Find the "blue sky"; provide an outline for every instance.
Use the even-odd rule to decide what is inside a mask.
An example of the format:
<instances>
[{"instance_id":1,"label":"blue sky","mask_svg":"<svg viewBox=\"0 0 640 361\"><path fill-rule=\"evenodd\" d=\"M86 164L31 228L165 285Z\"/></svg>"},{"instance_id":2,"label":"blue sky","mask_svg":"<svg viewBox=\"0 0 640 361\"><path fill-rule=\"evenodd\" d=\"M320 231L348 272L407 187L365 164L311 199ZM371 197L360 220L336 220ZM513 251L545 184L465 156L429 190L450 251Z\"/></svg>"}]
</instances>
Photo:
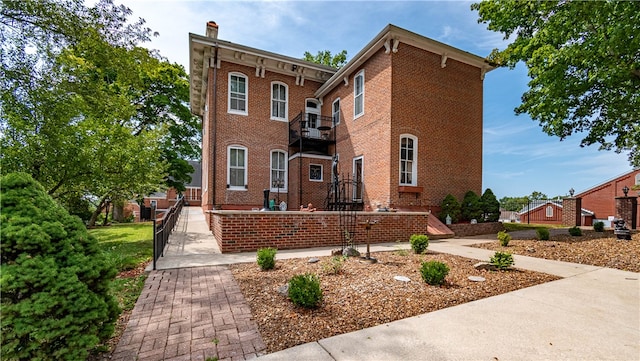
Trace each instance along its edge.
<instances>
[{"instance_id":1,"label":"blue sky","mask_svg":"<svg viewBox=\"0 0 640 361\"><path fill-rule=\"evenodd\" d=\"M501 34L488 31L485 24L477 24L477 13L469 9L472 2L456 1L348 1L263 1L259 2L235 1L114 0L132 9L134 18L143 17L150 28L160 34L147 47L158 49L163 56L188 68L188 32L204 35L206 21L215 21L219 26L219 38L237 43L294 57L301 57L305 51L331 50L334 54L346 49L350 59L389 23L484 57L495 48L503 49L507 43ZM522 65L513 70L497 69L487 74L484 83L483 190L490 187L499 199L504 196L525 196L536 190L549 196L566 195L571 187L580 192L632 169L627 160L627 155L608 151L598 151L597 146L581 148L579 135L560 141L543 133L540 126L525 115L516 116L513 109L520 104L520 97L526 91L528 80L526 67Z\"/></svg>"}]
</instances>

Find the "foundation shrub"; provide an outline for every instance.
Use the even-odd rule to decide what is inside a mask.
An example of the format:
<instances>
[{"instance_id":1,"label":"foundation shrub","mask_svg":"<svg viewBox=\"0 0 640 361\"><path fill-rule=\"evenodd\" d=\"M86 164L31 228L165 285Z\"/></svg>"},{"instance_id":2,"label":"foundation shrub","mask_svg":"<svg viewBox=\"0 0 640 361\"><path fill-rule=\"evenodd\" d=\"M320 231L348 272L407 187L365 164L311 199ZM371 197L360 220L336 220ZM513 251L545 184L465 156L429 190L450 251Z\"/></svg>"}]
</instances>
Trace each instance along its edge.
<instances>
[{"instance_id":1,"label":"foundation shrub","mask_svg":"<svg viewBox=\"0 0 640 361\"><path fill-rule=\"evenodd\" d=\"M443 284L445 279L449 272L449 267L444 263L437 261L426 261L421 263L420 273L422 277L425 282L431 285L439 285Z\"/></svg>"},{"instance_id":2,"label":"foundation shrub","mask_svg":"<svg viewBox=\"0 0 640 361\"><path fill-rule=\"evenodd\" d=\"M306 273L305 274L297 275L291 278L289 282L288 295L291 300L295 305L307 308L316 308L322 300L322 291L320 287L320 283L316 274Z\"/></svg>"},{"instance_id":3,"label":"foundation shrub","mask_svg":"<svg viewBox=\"0 0 640 361\"><path fill-rule=\"evenodd\" d=\"M410 241L411 247L416 254L421 254L425 252L428 247L429 241L429 239L427 235L418 234L414 234L410 237Z\"/></svg>"},{"instance_id":4,"label":"foundation shrub","mask_svg":"<svg viewBox=\"0 0 640 361\"><path fill-rule=\"evenodd\" d=\"M272 270L275 266L275 256L277 252L277 249L269 247L265 248L258 249L257 254L257 262L261 270Z\"/></svg>"}]
</instances>

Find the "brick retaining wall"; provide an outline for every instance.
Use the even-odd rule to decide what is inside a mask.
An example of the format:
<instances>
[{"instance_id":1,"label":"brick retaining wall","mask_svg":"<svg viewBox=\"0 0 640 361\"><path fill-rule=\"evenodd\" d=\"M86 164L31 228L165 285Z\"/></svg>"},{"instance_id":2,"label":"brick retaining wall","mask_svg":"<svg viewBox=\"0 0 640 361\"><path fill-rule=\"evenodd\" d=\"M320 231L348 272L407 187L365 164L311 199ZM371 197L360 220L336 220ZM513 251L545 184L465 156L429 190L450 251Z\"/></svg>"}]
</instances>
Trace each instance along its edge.
<instances>
[{"instance_id":1,"label":"brick retaining wall","mask_svg":"<svg viewBox=\"0 0 640 361\"><path fill-rule=\"evenodd\" d=\"M342 243L339 228L339 212L300 212L294 211L284 212L226 211L209 211L210 227L222 253L245 252L253 251L265 247L274 247L280 249L292 249L327 246L338 246ZM368 220L377 222L369 232L369 243L376 243L394 242L398 240L408 241L412 234L426 234L429 213L417 212L358 212L357 216L356 237L356 243L360 245L366 245L367 234L362 223Z\"/></svg>"},{"instance_id":2,"label":"brick retaining wall","mask_svg":"<svg viewBox=\"0 0 640 361\"><path fill-rule=\"evenodd\" d=\"M500 222L490 222L486 223L470 224L467 223L453 224L447 226L454 232L456 237L465 237L478 235L491 234L496 234L500 231L504 230L504 225Z\"/></svg>"}]
</instances>

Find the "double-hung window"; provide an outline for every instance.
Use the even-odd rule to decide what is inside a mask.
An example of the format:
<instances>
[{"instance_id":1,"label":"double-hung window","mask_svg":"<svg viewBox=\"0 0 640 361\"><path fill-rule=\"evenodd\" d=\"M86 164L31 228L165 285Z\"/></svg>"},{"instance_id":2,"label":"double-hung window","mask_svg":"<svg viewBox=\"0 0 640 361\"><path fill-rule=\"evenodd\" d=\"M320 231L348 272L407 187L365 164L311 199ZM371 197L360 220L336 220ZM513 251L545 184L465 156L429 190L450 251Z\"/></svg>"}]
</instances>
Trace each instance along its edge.
<instances>
[{"instance_id":1,"label":"double-hung window","mask_svg":"<svg viewBox=\"0 0 640 361\"><path fill-rule=\"evenodd\" d=\"M401 135L400 140L400 185L406 185L413 186L417 185L417 156L416 152L417 148L417 138L410 135Z\"/></svg>"},{"instance_id":2,"label":"double-hung window","mask_svg":"<svg viewBox=\"0 0 640 361\"><path fill-rule=\"evenodd\" d=\"M247 148L239 146L230 146L228 149L228 161L227 184L229 189L234 190L245 190L247 185Z\"/></svg>"},{"instance_id":3,"label":"double-hung window","mask_svg":"<svg viewBox=\"0 0 640 361\"><path fill-rule=\"evenodd\" d=\"M333 102L332 107L332 120L333 126L335 126L340 123L340 99L338 98Z\"/></svg>"},{"instance_id":4,"label":"double-hung window","mask_svg":"<svg viewBox=\"0 0 640 361\"><path fill-rule=\"evenodd\" d=\"M283 151L277 150L271 152L271 166L270 164L271 172L270 176L271 192L282 192L287 190L287 154Z\"/></svg>"},{"instance_id":5,"label":"double-hung window","mask_svg":"<svg viewBox=\"0 0 640 361\"><path fill-rule=\"evenodd\" d=\"M288 96L287 87L284 83L274 82L271 88L271 119L276 120L280 120L287 121Z\"/></svg>"},{"instance_id":6,"label":"double-hung window","mask_svg":"<svg viewBox=\"0 0 640 361\"><path fill-rule=\"evenodd\" d=\"M355 76L354 81L354 119L364 114L364 69Z\"/></svg>"},{"instance_id":7,"label":"double-hung window","mask_svg":"<svg viewBox=\"0 0 640 361\"><path fill-rule=\"evenodd\" d=\"M248 82L247 76L239 73L229 73L229 91L228 108L228 112L238 114L247 115Z\"/></svg>"}]
</instances>

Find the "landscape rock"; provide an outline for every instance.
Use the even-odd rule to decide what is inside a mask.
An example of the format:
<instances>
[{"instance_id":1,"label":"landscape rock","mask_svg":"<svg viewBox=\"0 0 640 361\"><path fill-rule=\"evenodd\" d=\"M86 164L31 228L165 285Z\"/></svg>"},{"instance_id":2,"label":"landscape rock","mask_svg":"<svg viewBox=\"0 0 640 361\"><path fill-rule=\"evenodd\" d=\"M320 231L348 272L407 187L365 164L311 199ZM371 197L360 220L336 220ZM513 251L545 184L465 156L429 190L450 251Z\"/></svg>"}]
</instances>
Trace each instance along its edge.
<instances>
[{"instance_id":1,"label":"landscape rock","mask_svg":"<svg viewBox=\"0 0 640 361\"><path fill-rule=\"evenodd\" d=\"M348 247L350 248L345 248L342 253L343 256L350 257L358 257L360 256L360 252L356 249L352 247Z\"/></svg>"},{"instance_id":2,"label":"landscape rock","mask_svg":"<svg viewBox=\"0 0 640 361\"><path fill-rule=\"evenodd\" d=\"M484 277L478 276L469 276L468 279L473 282L484 282L486 279Z\"/></svg>"},{"instance_id":3,"label":"landscape rock","mask_svg":"<svg viewBox=\"0 0 640 361\"><path fill-rule=\"evenodd\" d=\"M410 278L403 276L394 276L394 280L400 281L403 282L409 282L410 280Z\"/></svg>"},{"instance_id":4,"label":"landscape rock","mask_svg":"<svg viewBox=\"0 0 640 361\"><path fill-rule=\"evenodd\" d=\"M343 252L342 249L335 249L331 251L331 255L334 256L338 256L342 255Z\"/></svg>"},{"instance_id":5,"label":"landscape rock","mask_svg":"<svg viewBox=\"0 0 640 361\"><path fill-rule=\"evenodd\" d=\"M286 284L279 287L278 288L278 293L279 293L285 296L289 296L288 295L289 284Z\"/></svg>"},{"instance_id":6,"label":"landscape rock","mask_svg":"<svg viewBox=\"0 0 640 361\"><path fill-rule=\"evenodd\" d=\"M496 266L486 262L480 262L475 264L474 263L474 268L478 270L487 270L494 271L498 269Z\"/></svg>"},{"instance_id":7,"label":"landscape rock","mask_svg":"<svg viewBox=\"0 0 640 361\"><path fill-rule=\"evenodd\" d=\"M313 257L309 259L308 262L309 263L315 263L319 262L319 258L315 257Z\"/></svg>"}]
</instances>

